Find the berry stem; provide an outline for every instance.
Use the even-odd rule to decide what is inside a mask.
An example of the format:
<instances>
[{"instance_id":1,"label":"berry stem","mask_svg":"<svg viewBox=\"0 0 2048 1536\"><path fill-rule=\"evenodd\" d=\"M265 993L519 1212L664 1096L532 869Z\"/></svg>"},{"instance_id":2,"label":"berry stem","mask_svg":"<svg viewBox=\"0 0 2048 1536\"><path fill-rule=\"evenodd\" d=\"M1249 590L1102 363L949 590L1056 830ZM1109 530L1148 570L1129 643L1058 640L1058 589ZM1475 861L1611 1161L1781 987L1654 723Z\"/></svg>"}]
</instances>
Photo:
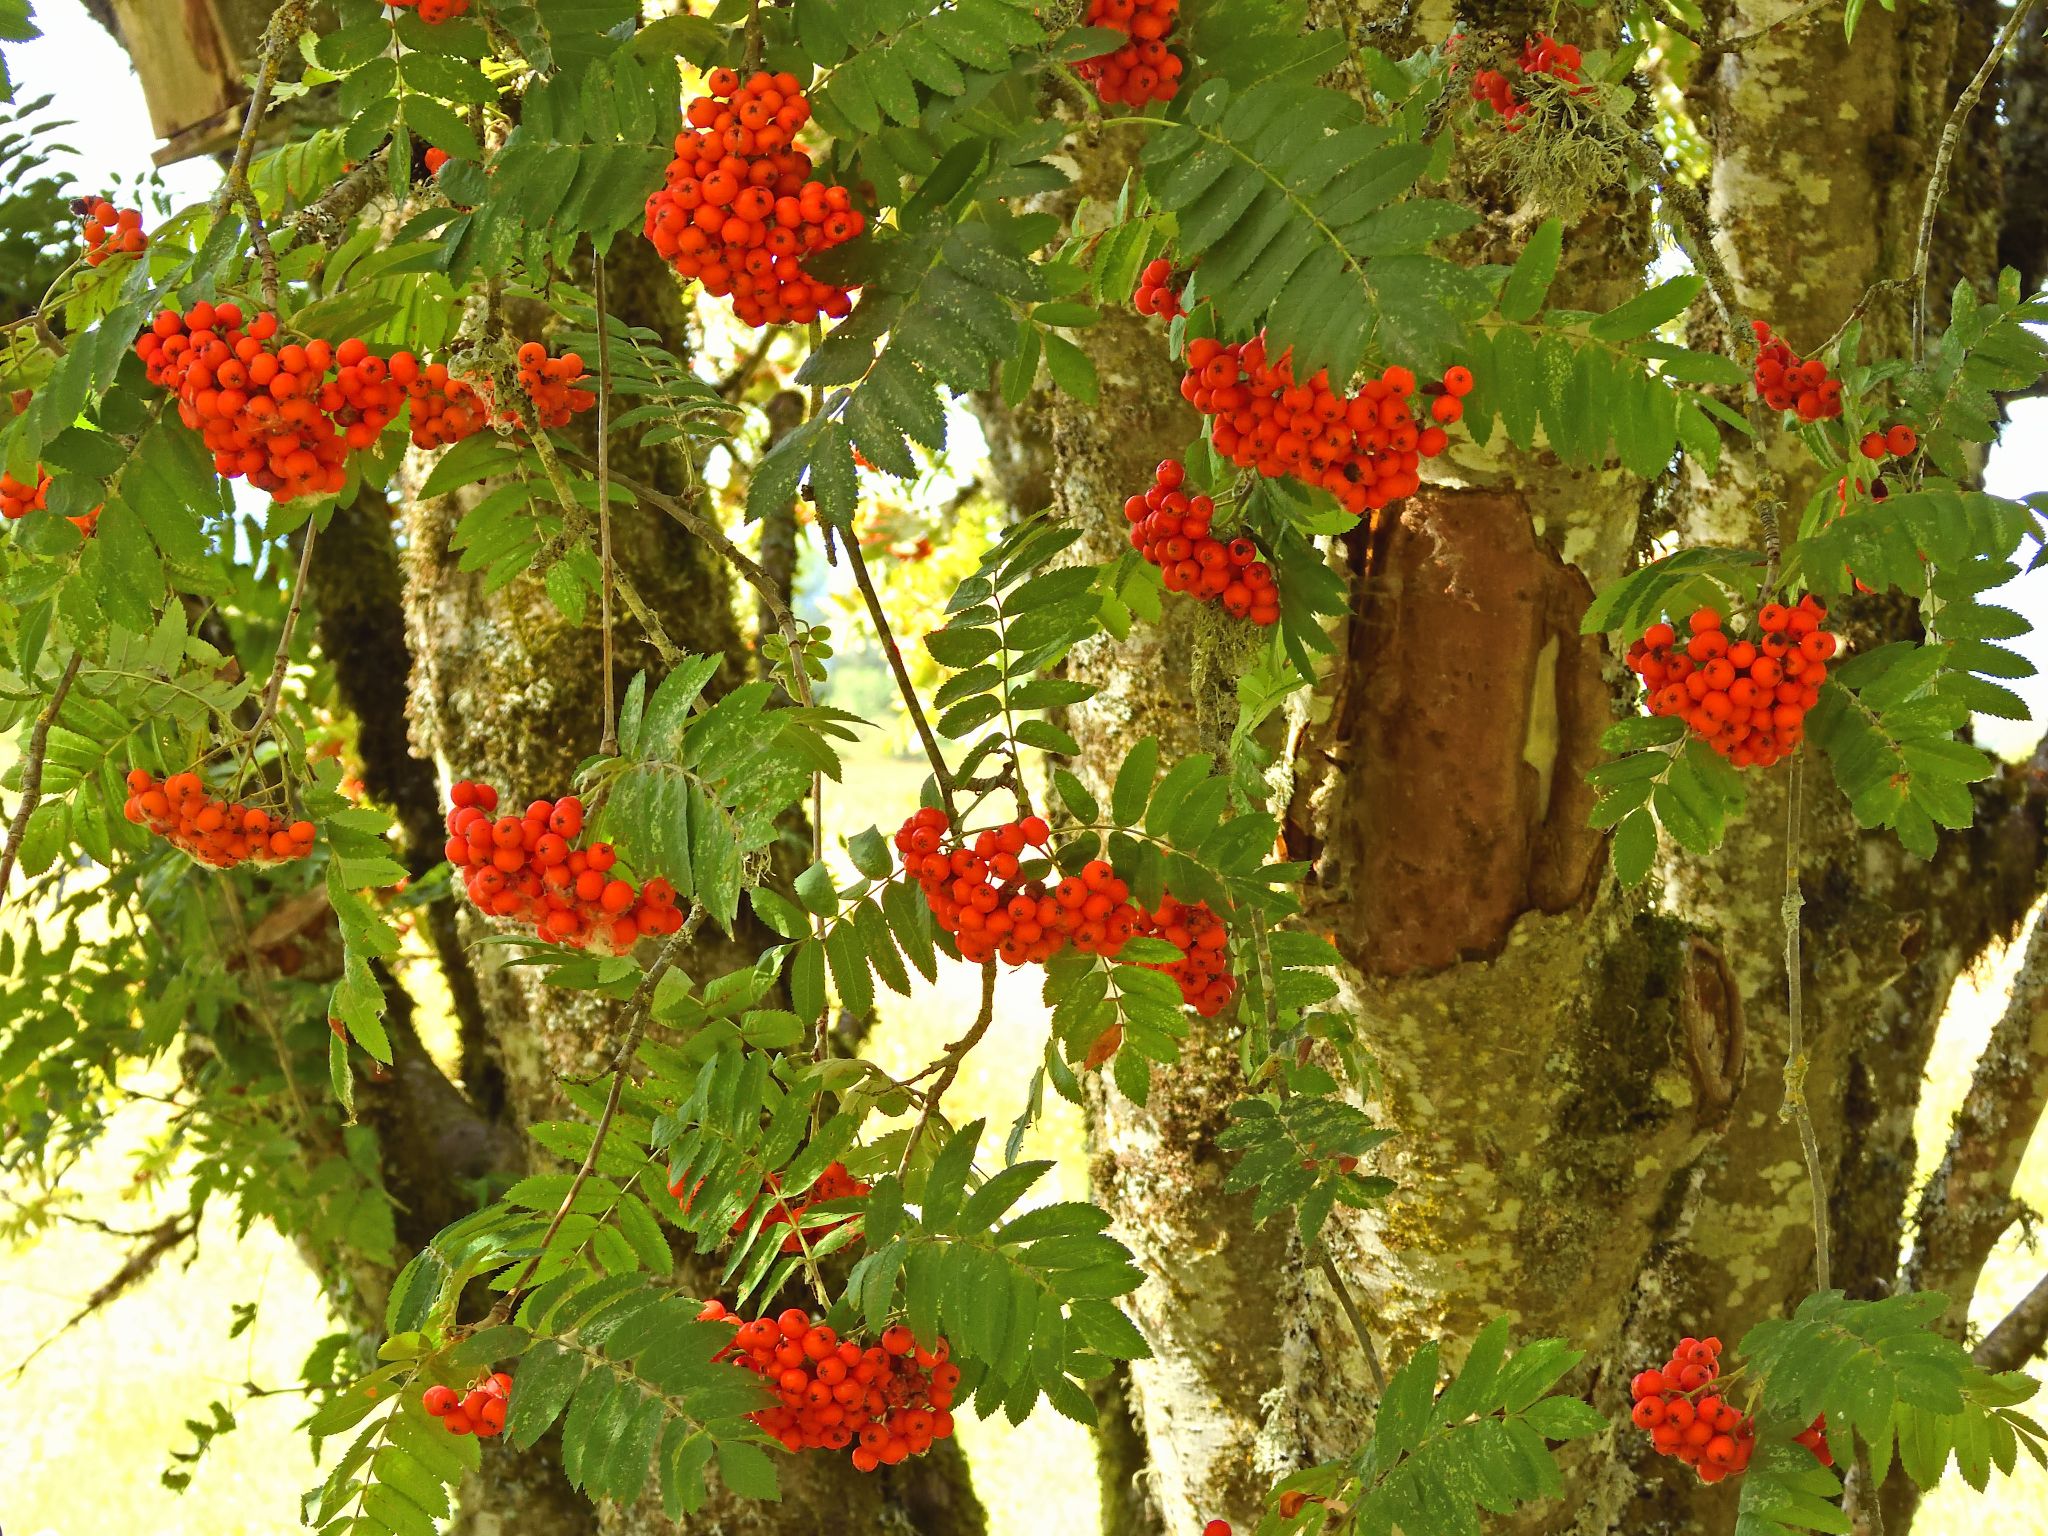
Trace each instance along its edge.
<instances>
[{"instance_id":1,"label":"berry stem","mask_svg":"<svg viewBox=\"0 0 2048 1536\"><path fill-rule=\"evenodd\" d=\"M603 728L599 753L610 758L618 755L613 648L614 561L611 536L609 440L609 414L611 383L611 367L605 262L601 254L593 253L594 292L599 368L599 384L596 408L598 510L602 572L601 612L603 699Z\"/></svg>"},{"instance_id":2,"label":"berry stem","mask_svg":"<svg viewBox=\"0 0 2048 1536\"><path fill-rule=\"evenodd\" d=\"M956 782L945 760L904 662L897 642L874 585L858 540L840 540L848 555L855 579L886 656L899 692L930 763L950 820L957 824L959 819L954 806Z\"/></svg>"},{"instance_id":3,"label":"berry stem","mask_svg":"<svg viewBox=\"0 0 2048 1536\"><path fill-rule=\"evenodd\" d=\"M943 1096L953 1084L966 1057L979 1043L992 1023L997 969L996 963L991 959L982 965L982 998L977 1018L968 1032L948 1048L940 1060L927 1070L936 1070L939 1078L925 1094L922 1111L906 1142L898 1172L899 1180L907 1176L915 1150L929 1123L937 1113Z\"/></svg>"},{"instance_id":4,"label":"berry stem","mask_svg":"<svg viewBox=\"0 0 2048 1536\"><path fill-rule=\"evenodd\" d=\"M51 699L36 720L22 774L22 797L9 827L4 849L0 851L0 903L4 901L28 823L40 801L42 781L50 732L84 661L83 650L74 650Z\"/></svg>"},{"instance_id":5,"label":"berry stem","mask_svg":"<svg viewBox=\"0 0 2048 1536\"><path fill-rule=\"evenodd\" d=\"M234 200L242 210L259 263L261 283L267 308L273 312L280 309L282 281L278 261L254 191L245 180L233 188Z\"/></svg>"},{"instance_id":6,"label":"berry stem","mask_svg":"<svg viewBox=\"0 0 2048 1536\"><path fill-rule=\"evenodd\" d=\"M215 220L223 216L239 193L247 189L247 169L252 158L258 133L286 54L292 50L310 22L310 0L283 0L269 19L259 45L258 70L232 160L214 206Z\"/></svg>"},{"instance_id":7,"label":"berry stem","mask_svg":"<svg viewBox=\"0 0 2048 1536\"><path fill-rule=\"evenodd\" d=\"M1913 293L1913 358L1916 363L1924 360L1927 322L1927 293L1932 244L1939 205L1946 192L1950 171L1965 122L1981 98L1989 80L2006 55L2034 7L2036 0L2019 0L1974 77L1959 96L1942 133L1921 213L1912 275Z\"/></svg>"},{"instance_id":8,"label":"berry stem","mask_svg":"<svg viewBox=\"0 0 2048 1536\"><path fill-rule=\"evenodd\" d=\"M244 759L239 779L245 776L257 741L277 715L283 682L289 663L290 650L308 582L308 571L318 532L318 524L309 520L306 526L290 602L283 621L272 668L261 699L258 715L243 735Z\"/></svg>"},{"instance_id":9,"label":"berry stem","mask_svg":"<svg viewBox=\"0 0 2048 1536\"><path fill-rule=\"evenodd\" d=\"M1319 1267L1337 1298L1363 1348L1371 1375L1379 1392L1384 1396L1387 1388L1387 1380L1372 1337L1359 1308L1344 1282L1326 1248L1319 1257Z\"/></svg>"},{"instance_id":10,"label":"berry stem","mask_svg":"<svg viewBox=\"0 0 2048 1536\"><path fill-rule=\"evenodd\" d=\"M760 69L765 39L760 16L761 0L751 0L745 28L745 71L749 76Z\"/></svg>"},{"instance_id":11,"label":"berry stem","mask_svg":"<svg viewBox=\"0 0 2048 1536\"><path fill-rule=\"evenodd\" d=\"M591 1176L616 1118L629 1068L651 1015L651 1005L660 980L673 967L683 947L691 941L707 912L701 904L693 904L689 918L664 944L627 1003L624 1016L625 1032L610 1066L612 1082L589 1149L535 1251L511 1289L493 1311L493 1321L503 1321L512 1315L581 1191Z\"/></svg>"},{"instance_id":12,"label":"berry stem","mask_svg":"<svg viewBox=\"0 0 2048 1536\"><path fill-rule=\"evenodd\" d=\"M814 701L803 661L803 640L794 616L766 571L746 553L737 548L718 525L673 498L641 482L614 471L610 480L632 496L664 513L709 546L751 585L774 617L791 653L792 684L799 702L809 707ZM593 462L574 452L565 452L562 457L580 467L594 468Z\"/></svg>"},{"instance_id":13,"label":"berry stem","mask_svg":"<svg viewBox=\"0 0 2048 1536\"><path fill-rule=\"evenodd\" d=\"M1781 906L1789 1010L1787 1056L1783 1077L1785 1090L1779 1117L1793 1121L1800 1139L1810 1187L1815 1251L1816 1289L1825 1292L1831 1289L1830 1240L1827 1188L1818 1141L1805 1094L1805 1079L1810 1066L1804 1040L1801 935L1803 892L1800 884L1798 840L1802 758L1794 757L1788 790L1785 885Z\"/></svg>"}]
</instances>

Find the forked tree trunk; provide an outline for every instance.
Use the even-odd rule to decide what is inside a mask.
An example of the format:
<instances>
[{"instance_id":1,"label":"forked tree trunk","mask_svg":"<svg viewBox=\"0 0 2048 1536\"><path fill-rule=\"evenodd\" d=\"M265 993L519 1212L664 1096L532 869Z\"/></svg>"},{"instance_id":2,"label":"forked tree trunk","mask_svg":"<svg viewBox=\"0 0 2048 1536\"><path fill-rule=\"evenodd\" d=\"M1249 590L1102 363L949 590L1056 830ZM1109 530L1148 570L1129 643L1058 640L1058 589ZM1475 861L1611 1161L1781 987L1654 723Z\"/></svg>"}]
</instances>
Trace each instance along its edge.
<instances>
[{"instance_id":1,"label":"forked tree trunk","mask_svg":"<svg viewBox=\"0 0 2048 1536\"><path fill-rule=\"evenodd\" d=\"M1751 812L1716 858L1672 860L1647 898L1619 892L1585 820L1599 733L1631 695L1616 659L1577 631L1592 586L1618 573L1646 538L1676 525L1689 540L1757 545L1759 463L1732 435L1712 483L1693 469L1665 496L1618 472L1571 474L1550 458L1453 449L1435 486L1334 550L1352 585L1328 700L1287 731L1289 854L1314 862L1307 921L1344 951L1357 1026L1383 1078L1371 1109L1398 1134L1385 1160L1401 1191L1369 1217L1333 1220L1328 1242L1384 1353L1396 1359L1439 1337L1452 1367L1481 1323L1505 1313L1521 1335L1558 1334L1589 1354L1573 1385L1622 1422L1628 1376L1686 1331L1736 1336L1815 1287L1808 1186L1793 1128L1778 1117L1787 1031L1783 925L1789 771L1752 775ZM1221 1030L1198 1025L1182 1070L1157 1074L1145 1109L1105 1090L1091 1100L1096 1186L1150 1276L1137 1309L1156 1356L1132 1366L1132 1403L1158 1519L1177 1536L1218 1515L1249 1522L1274 1475L1354 1450L1370 1420L1372 1385L1345 1319L1296 1238L1220 1192L1228 1162L1213 1141L1242 1085ZM1835 1284L1881 1294L1895 1277L1920 1072L1953 980L1986 945L2013 934L2038 891L2043 811L2037 783L2017 772L1982 788L1982 821L1925 865L1853 827L1823 768L1808 766L1799 799L1806 1033L1834 1227ZM1868 11L1850 56L1833 13L1725 59L1695 94L1715 153L1709 188L1742 304L1810 350L1831 334L1872 281L1908 270L1921 195L1947 105L1990 46L1995 6ZM1086 333L1104 389L1099 407L1049 402L1054 501L1107 555L1121 536L1120 504L1197 431L1155 329L1124 315ZM1218 751L1232 718L1227 627L1170 600L1168 622L1134 644L1076 654L1074 670L1102 691L1071 715L1081 773L1107 777L1140 735L1160 734L1170 752ZM1567 1494L1502 1528L1590 1533L1730 1529L1734 1493L1702 1487L1626 1433L1579 1443L1567 1455ZM1601 205L1568 243L1554 304L1597 310L1624 296L1650 257L1647 197ZM1996 272L1998 143L1987 106L1957 167L1958 198L1937 239L1936 286ZM1328 6L1390 52L1448 34L1448 7ZM1461 6L1456 26L1517 40L1546 22L1549 6ZM1129 148L1110 137L1076 144L1086 192L1115 194ZM1536 215L1494 188L1483 253L1503 260ZM1734 37L1774 21L1783 6L1715 5L1709 23ZM1793 443L1770 447L1795 514L1814 484ZM1843 615L1863 644L1898 625L1893 608ZM1574 41L1603 44L1593 12L1573 11ZM1901 337L1897 306L1869 320L1887 344Z\"/></svg>"}]
</instances>

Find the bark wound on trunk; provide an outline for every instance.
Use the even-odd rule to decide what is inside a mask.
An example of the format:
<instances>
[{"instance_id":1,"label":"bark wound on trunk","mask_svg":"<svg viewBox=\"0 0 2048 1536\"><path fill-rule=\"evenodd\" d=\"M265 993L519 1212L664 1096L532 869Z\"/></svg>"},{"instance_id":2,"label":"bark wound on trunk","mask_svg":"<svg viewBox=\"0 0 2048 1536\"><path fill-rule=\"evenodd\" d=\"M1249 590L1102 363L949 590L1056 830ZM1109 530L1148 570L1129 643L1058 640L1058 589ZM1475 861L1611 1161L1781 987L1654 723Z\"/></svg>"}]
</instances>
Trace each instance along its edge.
<instances>
[{"instance_id":1,"label":"bark wound on trunk","mask_svg":"<svg viewBox=\"0 0 2048 1536\"><path fill-rule=\"evenodd\" d=\"M1395 976L1498 955L1523 913L1580 910L1591 900L1603 863L1603 838L1585 824L1594 799L1583 775L1600 758L1599 739L1610 715L1599 640L1578 633L1592 591L1583 576L1536 538L1524 500L1513 493L1427 488L1373 535L1357 580L1346 667L1320 755L1325 775L1304 774L1306 795L1328 805L1316 834L1290 827L1308 846L1326 896L1321 909L1347 959L1369 974Z\"/></svg>"}]
</instances>

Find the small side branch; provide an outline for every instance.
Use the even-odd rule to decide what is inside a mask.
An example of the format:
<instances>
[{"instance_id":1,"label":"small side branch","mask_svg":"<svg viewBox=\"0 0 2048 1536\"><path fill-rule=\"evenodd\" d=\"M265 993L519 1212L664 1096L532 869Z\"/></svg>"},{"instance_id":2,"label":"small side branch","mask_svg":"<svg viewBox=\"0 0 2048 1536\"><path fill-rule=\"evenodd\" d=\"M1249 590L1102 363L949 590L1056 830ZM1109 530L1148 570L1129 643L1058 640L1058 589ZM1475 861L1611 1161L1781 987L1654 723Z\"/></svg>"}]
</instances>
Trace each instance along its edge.
<instances>
[{"instance_id":1,"label":"small side branch","mask_svg":"<svg viewBox=\"0 0 2048 1536\"><path fill-rule=\"evenodd\" d=\"M1668 12L1659 15L1657 20L1701 49L1700 64L1709 64L1725 56L1738 54L1783 30L1810 18L1836 4L1838 0L1807 0L1777 20L1747 33L1724 39L1703 38L1687 27L1674 21Z\"/></svg>"},{"instance_id":2,"label":"small side branch","mask_svg":"<svg viewBox=\"0 0 2048 1536\"><path fill-rule=\"evenodd\" d=\"M1783 1100L1779 1116L1795 1123L1810 1184L1817 1290L1831 1290L1830 1234L1827 1186L1821 1152L1804 1089L1809 1065L1804 1034L1801 935L1802 890L1799 873L1799 828L1801 763L1795 758L1788 794L1785 882L1781 908L1789 1013Z\"/></svg>"},{"instance_id":3,"label":"small side branch","mask_svg":"<svg viewBox=\"0 0 2048 1536\"><path fill-rule=\"evenodd\" d=\"M856 582L887 659L898 690L932 768L951 820L957 823L958 817L954 802L957 785L944 757L911 679L874 585L858 540L848 539L841 542L848 555Z\"/></svg>"},{"instance_id":4,"label":"small side branch","mask_svg":"<svg viewBox=\"0 0 2048 1536\"><path fill-rule=\"evenodd\" d=\"M37 719L32 731L22 776L22 798L10 823L4 850L0 850L0 901L4 901L28 823L39 803L50 732L83 663L83 651L74 651L51 699Z\"/></svg>"},{"instance_id":5,"label":"small side branch","mask_svg":"<svg viewBox=\"0 0 2048 1536\"><path fill-rule=\"evenodd\" d=\"M609 414L611 387L611 366L605 262L600 254L594 257L594 286L599 362L599 387L597 403L597 478L602 581L601 602L604 727L599 752L606 757L618 755L613 648L614 559L611 536L611 512L609 500Z\"/></svg>"},{"instance_id":6,"label":"small side branch","mask_svg":"<svg viewBox=\"0 0 2048 1536\"><path fill-rule=\"evenodd\" d=\"M2019 1166L2048 1102L2048 922L2035 921L2005 1011L1994 1026L1975 1067L1970 1087L1955 1117L1943 1158L1922 1194L1915 1216L1915 1245L1904 1271L1906 1284L1913 1289L1942 1291L1953 1299L1948 1323L1959 1333L1983 1266L2000 1236L2019 1214L2012 1193Z\"/></svg>"},{"instance_id":7,"label":"small side branch","mask_svg":"<svg viewBox=\"0 0 2048 1536\"><path fill-rule=\"evenodd\" d=\"M1320 1256L1319 1268L1336 1297L1363 1349L1371 1375L1379 1392L1384 1396L1387 1388L1387 1379L1370 1331L1361 1312L1326 1248Z\"/></svg>"},{"instance_id":8,"label":"small side branch","mask_svg":"<svg viewBox=\"0 0 2048 1536\"><path fill-rule=\"evenodd\" d=\"M262 696L258 717L245 734L247 741L252 745L277 714L283 682L288 669L291 645L302 609L308 582L307 576L317 536L317 525L309 521L302 545L290 603L284 619L272 669Z\"/></svg>"},{"instance_id":9,"label":"small side branch","mask_svg":"<svg viewBox=\"0 0 2048 1536\"><path fill-rule=\"evenodd\" d=\"M2034 7L2036 0L2019 0L1978 71L1959 96L1942 133L1921 212L1912 276L1913 300L1913 345L1915 362L1924 359L1927 323L1927 289L1936 219L1965 123Z\"/></svg>"},{"instance_id":10,"label":"small side branch","mask_svg":"<svg viewBox=\"0 0 2048 1536\"><path fill-rule=\"evenodd\" d=\"M2028 1294L1985 1337L1973 1353L1974 1364L1993 1373L2019 1369L2041 1354L2048 1343L2048 1275L2044 1275Z\"/></svg>"},{"instance_id":11,"label":"small side branch","mask_svg":"<svg viewBox=\"0 0 2048 1536\"><path fill-rule=\"evenodd\" d=\"M997 969L994 961L984 962L982 997L977 1018L966 1035L949 1047L938 1063L926 1071L936 1071L938 1080L925 1092L922 1111L906 1142L899 1169L899 1177L907 1173L914 1153L929 1124L938 1112L942 1097L953 1085L966 1058L987 1033L993 1018Z\"/></svg>"},{"instance_id":12,"label":"small side branch","mask_svg":"<svg viewBox=\"0 0 2048 1536\"><path fill-rule=\"evenodd\" d=\"M772 613L792 653L794 681L799 701L807 705L813 702L808 676L801 667L802 635L793 614L759 564L737 547L717 524L673 498L623 474L613 473L610 480L639 500L661 511L708 545L749 583ZM564 457L582 467L594 468L593 463L576 453L566 453Z\"/></svg>"},{"instance_id":13,"label":"small side branch","mask_svg":"<svg viewBox=\"0 0 2048 1536\"><path fill-rule=\"evenodd\" d=\"M510 1318L594 1170L617 1115L631 1063L648 1024L656 988L704 921L706 908L695 906L682 927L665 943L626 1005L623 1034L610 1063L611 1085L590 1146L538 1246L509 1292L493 1311L494 1319Z\"/></svg>"},{"instance_id":14,"label":"small side branch","mask_svg":"<svg viewBox=\"0 0 2048 1536\"><path fill-rule=\"evenodd\" d=\"M258 45L257 72L245 118L228 171L214 207L215 218L223 216L239 193L247 188L247 174L262 123L285 60L310 22L311 0L284 0L273 13Z\"/></svg>"}]
</instances>

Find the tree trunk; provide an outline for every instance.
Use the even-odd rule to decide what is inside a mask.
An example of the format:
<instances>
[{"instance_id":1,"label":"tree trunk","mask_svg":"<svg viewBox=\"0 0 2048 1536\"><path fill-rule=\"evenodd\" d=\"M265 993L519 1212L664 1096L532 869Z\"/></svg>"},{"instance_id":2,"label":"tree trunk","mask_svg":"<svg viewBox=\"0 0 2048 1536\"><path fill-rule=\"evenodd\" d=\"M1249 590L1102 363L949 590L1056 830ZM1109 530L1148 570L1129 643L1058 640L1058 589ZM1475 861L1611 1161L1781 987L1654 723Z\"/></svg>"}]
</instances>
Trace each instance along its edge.
<instances>
[{"instance_id":1,"label":"tree trunk","mask_svg":"<svg viewBox=\"0 0 2048 1536\"><path fill-rule=\"evenodd\" d=\"M1450 1367L1481 1323L1506 1313L1521 1336L1561 1335L1589 1355L1571 1385L1622 1422L1628 1377L1685 1331L1735 1337L1815 1288L1810 1196L1794 1127L1779 1116L1788 1028L1782 923L1790 771L1752 775L1751 810L1717 858L1671 863L1653 899L1624 895L1607 876L1583 775L1633 682L1578 624L1591 592L1675 519L1689 542L1757 543L1761 462L1731 434L1718 477L1659 489L1614 472L1571 474L1552 460L1454 446L1443 481L1335 549L1353 593L1324 710L1288 724L1288 853L1313 862L1307 923L1332 935L1353 969L1349 1002L1381 1078L1370 1109L1398 1134L1384 1161L1401 1192L1365 1218L1332 1219L1327 1243L1387 1357L1442 1337ZM1133 1408L1165 1530L1189 1536L1215 1516L1249 1524L1275 1475L1355 1450L1375 1396L1361 1353L1314 1262L1282 1223L1253 1227L1247 1197L1226 1197L1215 1136L1243 1085L1223 1029L1197 1022L1180 1070L1157 1074L1144 1109L1103 1087L1090 1094L1096 1188L1149 1276L1135 1309L1154 1356L1131 1367ZM1811 765L1798 795L1807 1075L1835 1230L1833 1283L1867 1295L1890 1289L1897 1265L1920 1072L1953 980L1988 943L2013 935L2038 891L2044 804L2037 780L2016 772L1983 788L1978 830L1949 837L1926 865L1854 827ZM1955 94L1989 49L1996 6L1864 14L1851 68L1832 12L1727 57L1692 92L1714 153L1709 188L1742 305L1811 349L1836 328L1872 281L1906 272L1932 148ZM1157 330L1126 312L1084 334L1103 386L1100 404L1049 403L1053 498L1103 558L1121 541L1118 507L1198 431ZM1123 645L1076 653L1073 672L1102 690L1069 718L1084 776L1155 733L1170 753L1220 750L1234 715L1225 627L1169 597L1167 620ZM1566 1494L1503 1528L1584 1532L1730 1529L1735 1497L1653 1465L1645 1437L1621 1433L1569 1449ZM1650 256L1647 197L1596 207L1568 253L1552 302L1595 310L1620 299ZM1934 286L1996 271L1999 142L1987 102L1957 163L1958 210L1940 230ZM1404 52L1418 7L1332 7L1365 44ZM1128 170L1127 145L1079 134L1082 193L1112 198ZM1492 187L1482 249L1501 260L1539 213ZM1520 41L1549 7L1461 6L1458 27ZM1708 6L1724 35L1757 31L1785 7ZM1783 440L1771 449L1795 518L1813 484ZM1882 637L1898 616L1875 604L1847 616L1858 643ZM1431 6L1419 26L1440 41L1450 20ZM1574 42L1609 43L1576 11ZM1899 308L1866 323L1898 338Z\"/></svg>"},{"instance_id":2,"label":"tree trunk","mask_svg":"<svg viewBox=\"0 0 2048 1536\"><path fill-rule=\"evenodd\" d=\"M440 861L446 784L464 777L493 783L509 800L564 793L601 736L605 642L598 627L563 620L536 579L487 593L480 575L462 571L449 540L471 495L389 504L368 495L340 508L316 545L310 575L312 619L346 705L357 715L366 789L395 811L416 874ZM411 1026L411 1000L391 981L394 1067L362 1089L361 1118L378 1133L384 1185L398 1206L401 1259L469 1208L475 1180L525 1172L527 1125L568 1113L558 1081L595 1073L614 1047L610 1003L543 987L530 971L504 964L473 910L450 899L429 905L421 916L458 1012L462 1058L453 1081L425 1052ZM983 1536L987 1525L956 1442L870 1477L836 1456L781 1457L782 1502L762 1505L720 1494L679 1526L664 1519L657 1500L601 1510L567 1484L552 1437L523 1456L495 1444L466 1487L455 1528L462 1536L687 1533L764 1536L829 1529L892 1530L919 1536ZM615 558L679 649L727 659L712 692L741 681L752 671L728 572L716 556L650 507L614 517ZM232 56L249 58L271 6L240 1L208 8L220 21L217 80L180 79L205 61L137 56L153 105L213 92L230 102L242 95ZM678 356L685 327L678 285L645 244L629 238L609 258L612 311L663 331ZM683 963L688 973L708 977L752 962L765 938L744 912L735 935L705 931ZM344 1315L367 1333L378 1329L390 1270L350 1262L331 1274ZM613 441L619 471L678 497L693 483L677 450ZM621 691L635 671L661 672L657 650L623 614L613 637L614 684ZM780 580L794 567L793 542L781 558ZM685 1261L684 1281L713 1284ZM402 521L404 552L393 538L393 513Z\"/></svg>"}]
</instances>

